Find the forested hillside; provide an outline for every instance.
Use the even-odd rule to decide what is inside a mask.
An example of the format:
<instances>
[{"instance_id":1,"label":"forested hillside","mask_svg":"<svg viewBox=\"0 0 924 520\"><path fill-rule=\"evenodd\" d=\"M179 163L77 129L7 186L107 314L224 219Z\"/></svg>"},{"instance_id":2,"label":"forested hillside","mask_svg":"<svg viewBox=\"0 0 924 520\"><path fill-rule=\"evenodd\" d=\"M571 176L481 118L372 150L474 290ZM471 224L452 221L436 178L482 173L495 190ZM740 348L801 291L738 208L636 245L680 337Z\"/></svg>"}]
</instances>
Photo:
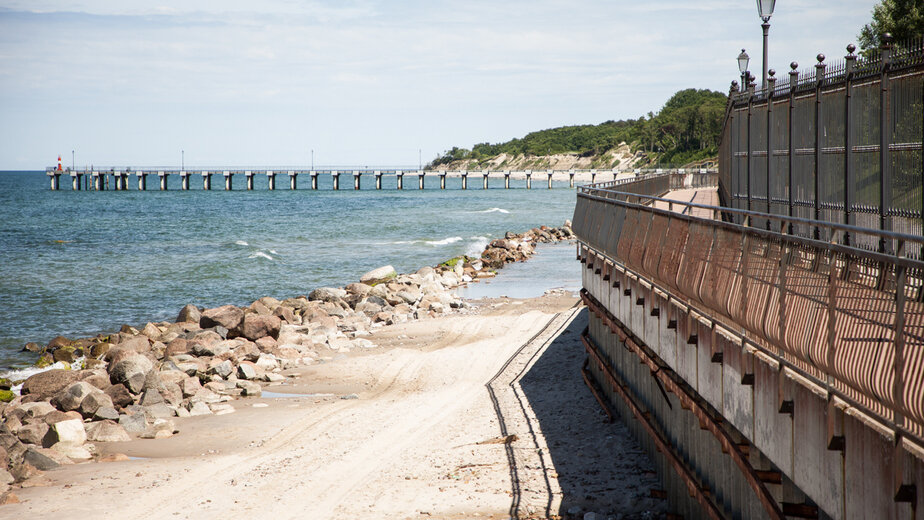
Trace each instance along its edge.
<instances>
[{"instance_id":1,"label":"forested hillside","mask_svg":"<svg viewBox=\"0 0 924 520\"><path fill-rule=\"evenodd\" d=\"M675 93L657 114L651 112L637 119L610 121L595 125L568 126L538 131L501 143L478 143L470 149L454 147L432 162L430 167L466 160L475 162L486 161L501 154L533 156L542 156L558 154L575 154L583 157L603 155L623 143L627 143L633 152L645 151L648 163L671 164L683 164L717 155L719 137L727 99L725 94L708 90L687 89Z\"/></svg>"}]
</instances>

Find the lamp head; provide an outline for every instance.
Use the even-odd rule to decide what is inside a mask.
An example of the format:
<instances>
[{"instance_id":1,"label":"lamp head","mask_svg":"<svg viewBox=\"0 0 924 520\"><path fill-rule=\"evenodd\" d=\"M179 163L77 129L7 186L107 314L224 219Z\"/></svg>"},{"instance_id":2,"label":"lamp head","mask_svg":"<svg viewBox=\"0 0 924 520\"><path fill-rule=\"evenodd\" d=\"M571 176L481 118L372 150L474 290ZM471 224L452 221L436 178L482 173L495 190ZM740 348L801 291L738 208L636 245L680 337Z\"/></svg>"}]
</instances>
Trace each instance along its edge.
<instances>
[{"instance_id":1,"label":"lamp head","mask_svg":"<svg viewBox=\"0 0 924 520\"><path fill-rule=\"evenodd\" d=\"M774 11L775 5L776 0L757 0L757 5L760 17L766 23L768 22Z\"/></svg>"},{"instance_id":2,"label":"lamp head","mask_svg":"<svg viewBox=\"0 0 924 520\"><path fill-rule=\"evenodd\" d=\"M744 48L741 52L738 56L737 59L740 74L744 74L748 69L749 57Z\"/></svg>"}]
</instances>

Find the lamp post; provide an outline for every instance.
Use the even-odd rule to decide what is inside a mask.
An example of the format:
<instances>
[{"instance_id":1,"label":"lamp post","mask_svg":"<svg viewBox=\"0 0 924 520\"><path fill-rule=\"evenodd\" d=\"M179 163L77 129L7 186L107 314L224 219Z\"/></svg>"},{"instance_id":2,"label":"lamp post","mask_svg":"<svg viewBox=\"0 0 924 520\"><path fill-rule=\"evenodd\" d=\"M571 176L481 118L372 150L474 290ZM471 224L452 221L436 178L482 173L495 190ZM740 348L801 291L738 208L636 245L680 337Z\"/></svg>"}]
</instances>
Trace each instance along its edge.
<instances>
[{"instance_id":1,"label":"lamp post","mask_svg":"<svg viewBox=\"0 0 924 520\"><path fill-rule=\"evenodd\" d=\"M76 171L75 164L75 150L72 150L72 171Z\"/></svg>"},{"instance_id":2,"label":"lamp post","mask_svg":"<svg viewBox=\"0 0 924 520\"><path fill-rule=\"evenodd\" d=\"M768 79L768 35L770 26L769 21L774 11L776 0L757 0L757 4L759 15L763 21L761 26L763 31L763 46L762 87L765 87Z\"/></svg>"},{"instance_id":3,"label":"lamp post","mask_svg":"<svg viewBox=\"0 0 924 520\"><path fill-rule=\"evenodd\" d=\"M746 90L748 85L748 78L747 76L748 72L749 56L743 48L741 52L738 56L737 60L739 71L741 75L741 79L742 91Z\"/></svg>"},{"instance_id":4,"label":"lamp post","mask_svg":"<svg viewBox=\"0 0 924 520\"><path fill-rule=\"evenodd\" d=\"M185 150L181 150L181 171L184 171L185 169Z\"/></svg>"},{"instance_id":5,"label":"lamp post","mask_svg":"<svg viewBox=\"0 0 924 520\"><path fill-rule=\"evenodd\" d=\"M314 171L314 151L315 150L311 149L311 171Z\"/></svg>"}]
</instances>

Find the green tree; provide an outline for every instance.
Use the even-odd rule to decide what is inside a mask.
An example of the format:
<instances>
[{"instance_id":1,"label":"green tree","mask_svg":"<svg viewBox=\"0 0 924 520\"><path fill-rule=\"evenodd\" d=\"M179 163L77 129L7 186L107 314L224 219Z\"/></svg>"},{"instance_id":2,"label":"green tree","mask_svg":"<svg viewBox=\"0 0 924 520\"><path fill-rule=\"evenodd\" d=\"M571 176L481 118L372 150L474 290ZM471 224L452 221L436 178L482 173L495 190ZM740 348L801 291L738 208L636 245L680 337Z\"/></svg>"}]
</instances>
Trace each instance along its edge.
<instances>
[{"instance_id":1,"label":"green tree","mask_svg":"<svg viewBox=\"0 0 924 520\"><path fill-rule=\"evenodd\" d=\"M863 27L858 37L861 50L869 50L879 47L881 35L890 32L895 41L900 42L924 36L924 0L882 0L882 2L874 6L872 13L872 21Z\"/></svg>"}]
</instances>

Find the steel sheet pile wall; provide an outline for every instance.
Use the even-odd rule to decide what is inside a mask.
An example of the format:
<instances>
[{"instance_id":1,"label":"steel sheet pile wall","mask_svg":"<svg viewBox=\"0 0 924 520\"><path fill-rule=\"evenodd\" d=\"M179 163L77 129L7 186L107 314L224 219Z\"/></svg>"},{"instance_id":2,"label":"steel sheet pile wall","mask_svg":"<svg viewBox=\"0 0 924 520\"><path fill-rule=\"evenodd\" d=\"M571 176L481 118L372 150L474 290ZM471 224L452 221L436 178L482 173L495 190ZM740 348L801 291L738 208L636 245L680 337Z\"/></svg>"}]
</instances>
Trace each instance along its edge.
<instances>
[{"instance_id":1,"label":"steel sheet pile wall","mask_svg":"<svg viewBox=\"0 0 924 520\"><path fill-rule=\"evenodd\" d=\"M593 186L580 189L573 224L581 243L581 257L590 269L585 271L585 288L629 335L636 337L726 419L758 449L788 480L807 495L806 500L834 518L863 518L880 511L879 517L908 518L918 510L908 506L924 476L921 455L924 444L924 263L911 257L919 257L924 238L723 208L731 223L705 219L652 208L645 197ZM708 484L710 463L696 460L702 455L685 455ZM629 380L639 381L617 356L606 362ZM892 254L842 245L889 244ZM784 232L799 227L827 240L816 240ZM658 426L669 438L678 426L665 418ZM611 338L591 330L590 337L604 346ZM647 408L664 407L640 397ZM695 345L693 353L681 348L687 342ZM866 476L872 479L851 491ZM725 502L727 512L739 511ZM641 387L641 395L656 395ZM665 340L673 327L674 340ZM766 226L749 226L757 220Z\"/></svg>"},{"instance_id":2,"label":"steel sheet pile wall","mask_svg":"<svg viewBox=\"0 0 924 520\"><path fill-rule=\"evenodd\" d=\"M720 198L723 204L734 208L920 235L924 230L922 223L924 181L924 44L912 42L893 47L889 41L870 58L857 58L851 45L843 63L825 64L822 54L813 70L800 73L793 69L787 81L771 78L766 89L732 89L720 147ZM861 242L865 237L841 236L841 241L868 249L892 252L896 244ZM792 233L829 240L821 228L795 224ZM768 223L752 221L763 228Z\"/></svg>"}]
</instances>

